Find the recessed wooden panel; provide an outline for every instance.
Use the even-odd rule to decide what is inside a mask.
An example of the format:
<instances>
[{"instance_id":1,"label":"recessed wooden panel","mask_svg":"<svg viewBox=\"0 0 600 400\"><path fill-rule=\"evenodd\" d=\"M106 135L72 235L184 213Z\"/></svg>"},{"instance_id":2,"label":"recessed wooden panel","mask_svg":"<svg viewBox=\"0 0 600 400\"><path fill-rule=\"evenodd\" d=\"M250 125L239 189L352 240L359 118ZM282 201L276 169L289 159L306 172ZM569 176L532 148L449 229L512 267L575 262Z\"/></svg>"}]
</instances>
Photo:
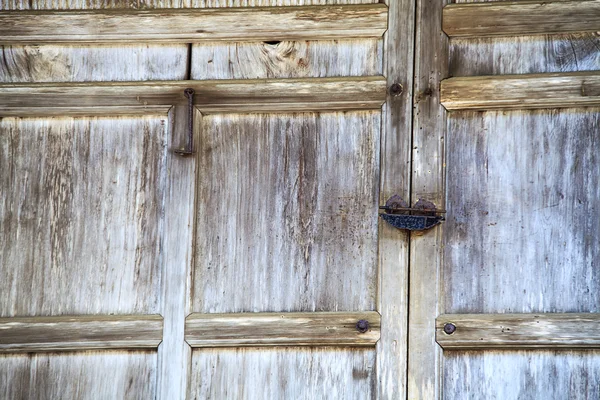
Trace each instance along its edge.
<instances>
[{"instance_id":1,"label":"recessed wooden panel","mask_svg":"<svg viewBox=\"0 0 600 400\"><path fill-rule=\"evenodd\" d=\"M214 79L298 78L304 77L365 76L382 75L382 65L383 51L381 39L366 39L357 39L306 41L274 41L250 43L212 43L193 45L191 78L199 80Z\"/></svg>"},{"instance_id":2,"label":"recessed wooden panel","mask_svg":"<svg viewBox=\"0 0 600 400\"><path fill-rule=\"evenodd\" d=\"M594 32L600 30L600 0L582 0L566 1L560 0L558 1L504 1L463 4L451 4L444 7L443 20L443 30L450 37L499 36L579 32Z\"/></svg>"},{"instance_id":3,"label":"recessed wooden panel","mask_svg":"<svg viewBox=\"0 0 600 400\"><path fill-rule=\"evenodd\" d=\"M441 84L441 102L447 110L479 110L512 109L556 108L579 107L600 105L600 71L588 72L519 75L463 77L457 77L444 80Z\"/></svg>"},{"instance_id":4,"label":"recessed wooden panel","mask_svg":"<svg viewBox=\"0 0 600 400\"><path fill-rule=\"evenodd\" d=\"M297 348L291 347L274 350L249 348L245 349L210 349L194 350L192 359L191 380L188 391L188 398L206 399L210 398L259 399L266 397L276 399L343 399L374 398L376 391L375 350L317 348Z\"/></svg>"},{"instance_id":5,"label":"recessed wooden panel","mask_svg":"<svg viewBox=\"0 0 600 400\"><path fill-rule=\"evenodd\" d=\"M379 109L385 100L386 87L384 77L293 79L247 80L181 81L75 83L5 84L0 85L0 116L92 115L165 114L174 104L188 104L183 91L188 88L195 89L194 104L202 113L233 112L328 110Z\"/></svg>"},{"instance_id":6,"label":"recessed wooden panel","mask_svg":"<svg viewBox=\"0 0 600 400\"><path fill-rule=\"evenodd\" d=\"M0 399L38 399L42 400L61 399L150 399L156 396L157 357L155 352L145 351L125 351L94 352L46 353L21 355L0 355Z\"/></svg>"},{"instance_id":7,"label":"recessed wooden panel","mask_svg":"<svg viewBox=\"0 0 600 400\"><path fill-rule=\"evenodd\" d=\"M46 351L100 349L119 348L123 349L156 348L162 339L163 321L161 315L131 315L127 316L101 315L85 316L30 317L24 318L0 318L0 352Z\"/></svg>"},{"instance_id":8,"label":"recessed wooden panel","mask_svg":"<svg viewBox=\"0 0 600 400\"><path fill-rule=\"evenodd\" d=\"M252 346L358 346L374 346L380 336L380 315L375 311L359 313L325 312L297 313L249 313L227 314L206 314L194 313L186 318L186 341L193 347L229 347ZM368 323L363 333L356 328L359 321Z\"/></svg>"},{"instance_id":9,"label":"recessed wooden panel","mask_svg":"<svg viewBox=\"0 0 600 400\"><path fill-rule=\"evenodd\" d=\"M192 296L194 312L209 313L291 311L362 311L374 309L376 292L378 177L380 116L378 112L351 112L353 113L216 115L203 118L202 136L198 153L197 232Z\"/></svg>"},{"instance_id":10,"label":"recessed wooden panel","mask_svg":"<svg viewBox=\"0 0 600 400\"><path fill-rule=\"evenodd\" d=\"M572 110L546 110L522 112L455 113L449 122L447 215L445 225L445 311L450 313L600 312L600 271L597 267L600 259L600 219L596 217L600 204L600 162L597 149L600 143L600 110L596 108Z\"/></svg>"},{"instance_id":11,"label":"recessed wooden panel","mask_svg":"<svg viewBox=\"0 0 600 400\"><path fill-rule=\"evenodd\" d=\"M4 118L0 120L0 184L3 193L0 199L0 316L30 316L103 313L134 314L156 313L159 302L162 263L160 258L161 218L167 172L165 167L166 147L166 124L164 119L143 117L132 119L121 118L83 119L62 118L49 120Z\"/></svg>"},{"instance_id":12,"label":"recessed wooden panel","mask_svg":"<svg viewBox=\"0 0 600 400\"><path fill-rule=\"evenodd\" d=\"M130 43L135 42L182 43L205 41L247 41L270 40L325 39L356 37L381 37L387 28L387 7L383 4L316 6L259 8L255 7L232 9L179 9L157 10L108 10L86 11L0 11L0 44L85 43Z\"/></svg>"},{"instance_id":13,"label":"recessed wooden panel","mask_svg":"<svg viewBox=\"0 0 600 400\"><path fill-rule=\"evenodd\" d=\"M600 398L600 351L539 351L530 351L444 352L443 382L444 392L442 398L446 400L463 399L532 399L588 400Z\"/></svg>"},{"instance_id":14,"label":"recessed wooden panel","mask_svg":"<svg viewBox=\"0 0 600 400\"><path fill-rule=\"evenodd\" d=\"M462 349L484 349L504 348L508 349L527 348L600 348L600 314L582 313L549 313L547 314L447 314L439 316L436 323L436 340L445 350ZM446 324L451 324L455 326L455 331L449 335L443 331Z\"/></svg>"}]
</instances>

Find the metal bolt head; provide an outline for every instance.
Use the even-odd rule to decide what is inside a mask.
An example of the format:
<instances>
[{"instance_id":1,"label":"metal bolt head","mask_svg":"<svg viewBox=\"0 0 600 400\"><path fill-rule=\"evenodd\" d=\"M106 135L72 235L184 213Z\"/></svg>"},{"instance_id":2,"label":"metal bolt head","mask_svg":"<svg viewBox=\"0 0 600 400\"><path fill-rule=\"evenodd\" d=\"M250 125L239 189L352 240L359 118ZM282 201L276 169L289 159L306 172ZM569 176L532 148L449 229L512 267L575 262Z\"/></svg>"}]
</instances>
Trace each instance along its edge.
<instances>
[{"instance_id":1,"label":"metal bolt head","mask_svg":"<svg viewBox=\"0 0 600 400\"><path fill-rule=\"evenodd\" d=\"M369 329L369 322L366 320L359 320L356 325L356 328L360 333L364 333L368 331Z\"/></svg>"},{"instance_id":2,"label":"metal bolt head","mask_svg":"<svg viewBox=\"0 0 600 400\"><path fill-rule=\"evenodd\" d=\"M390 86L389 91L392 96L397 96L401 95L403 91L403 87L402 85L398 83L395 83Z\"/></svg>"},{"instance_id":3,"label":"metal bolt head","mask_svg":"<svg viewBox=\"0 0 600 400\"><path fill-rule=\"evenodd\" d=\"M443 328L444 332L449 335L453 334L456 330L456 326L452 323L446 323Z\"/></svg>"}]
</instances>

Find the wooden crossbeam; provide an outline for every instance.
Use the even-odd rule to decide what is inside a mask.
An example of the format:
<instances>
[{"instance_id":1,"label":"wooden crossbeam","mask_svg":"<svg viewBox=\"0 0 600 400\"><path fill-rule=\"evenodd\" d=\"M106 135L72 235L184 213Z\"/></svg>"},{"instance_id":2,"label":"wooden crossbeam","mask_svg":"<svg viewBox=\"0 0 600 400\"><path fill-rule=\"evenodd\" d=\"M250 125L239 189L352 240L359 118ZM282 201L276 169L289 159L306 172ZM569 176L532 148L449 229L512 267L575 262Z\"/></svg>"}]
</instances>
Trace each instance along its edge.
<instances>
[{"instance_id":1,"label":"wooden crossbeam","mask_svg":"<svg viewBox=\"0 0 600 400\"><path fill-rule=\"evenodd\" d=\"M478 3L450 4L443 9L443 30L449 37L481 37L567 33L572 32L593 32L600 31L600 0L586 0L560 1L505 1Z\"/></svg>"},{"instance_id":2,"label":"wooden crossbeam","mask_svg":"<svg viewBox=\"0 0 600 400\"><path fill-rule=\"evenodd\" d=\"M91 316L71 316L8 318L0 318L0 352L20 352L78 350L101 349L132 349L157 348L162 339L163 329L163 318L159 315L127 315L123 316L109 315L93 315Z\"/></svg>"},{"instance_id":3,"label":"wooden crossbeam","mask_svg":"<svg viewBox=\"0 0 600 400\"><path fill-rule=\"evenodd\" d=\"M374 346L380 337L380 315L376 312L309 312L305 313L250 313L228 314L191 314L186 320L185 337L187 342L193 347L229 347L252 346ZM368 329L365 333L358 332L357 325L360 320L368 321Z\"/></svg>"},{"instance_id":4,"label":"wooden crossbeam","mask_svg":"<svg viewBox=\"0 0 600 400\"><path fill-rule=\"evenodd\" d=\"M70 11L0 11L0 44L86 43L127 43L136 42L171 43L175 42L184 43L208 41L239 41L333 39L353 37L381 37L387 28L387 7L383 4L367 4L363 5L237 8L219 9L116 10Z\"/></svg>"},{"instance_id":5,"label":"wooden crossbeam","mask_svg":"<svg viewBox=\"0 0 600 400\"><path fill-rule=\"evenodd\" d=\"M555 348L600 348L600 314L592 313L579 314L575 313L551 313L547 314L448 314L439 316L436 321L436 339L440 346L446 350L491 349L505 348L510 349ZM449 334L444 331L445 326L449 332L453 329L446 324L452 324L456 327L453 333Z\"/></svg>"},{"instance_id":6,"label":"wooden crossbeam","mask_svg":"<svg viewBox=\"0 0 600 400\"><path fill-rule=\"evenodd\" d=\"M462 77L451 78L441 82L441 102L447 110L479 110L512 109L561 108L593 106L600 105L600 71L591 71L587 72L535 74Z\"/></svg>"},{"instance_id":7,"label":"wooden crossbeam","mask_svg":"<svg viewBox=\"0 0 600 400\"><path fill-rule=\"evenodd\" d=\"M194 104L204 114L223 112L265 112L379 109L386 98L386 80L382 77L359 77L352 78L263 79L256 80L175 81L141 82L76 83L0 84L0 116L104 115L151 114L165 114L174 105L187 103L184 88L195 89Z\"/></svg>"}]
</instances>

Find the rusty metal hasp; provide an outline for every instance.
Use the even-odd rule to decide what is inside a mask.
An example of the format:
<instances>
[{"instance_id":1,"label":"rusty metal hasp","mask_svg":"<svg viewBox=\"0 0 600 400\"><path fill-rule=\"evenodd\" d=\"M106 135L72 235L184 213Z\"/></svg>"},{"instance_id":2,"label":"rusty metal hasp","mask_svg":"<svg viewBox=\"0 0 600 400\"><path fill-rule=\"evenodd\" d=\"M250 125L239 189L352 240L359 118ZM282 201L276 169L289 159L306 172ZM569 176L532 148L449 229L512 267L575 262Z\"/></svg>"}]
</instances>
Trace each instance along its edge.
<instances>
[{"instance_id":1,"label":"rusty metal hasp","mask_svg":"<svg viewBox=\"0 0 600 400\"><path fill-rule=\"evenodd\" d=\"M385 211L379 214L382 219L395 228L413 231L420 231L427 230L441 223L444 219L443 215L446 211L442 210L438 210L434 204L421 198L411 209L408 205L400 196L395 195L386 201L386 205L378 208Z\"/></svg>"}]
</instances>

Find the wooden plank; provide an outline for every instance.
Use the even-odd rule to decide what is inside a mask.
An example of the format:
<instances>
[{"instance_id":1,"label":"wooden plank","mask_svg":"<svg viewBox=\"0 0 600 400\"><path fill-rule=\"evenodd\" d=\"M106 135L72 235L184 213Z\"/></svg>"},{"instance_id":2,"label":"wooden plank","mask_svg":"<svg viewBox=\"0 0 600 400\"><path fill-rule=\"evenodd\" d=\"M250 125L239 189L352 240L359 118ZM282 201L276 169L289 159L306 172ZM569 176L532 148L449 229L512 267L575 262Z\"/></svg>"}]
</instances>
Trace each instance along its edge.
<instances>
[{"instance_id":1,"label":"wooden plank","mask_svg":"<svg viewBox=\"0 0 600 400\"><path fill-rule=\"evenodd\" d=\"M128 349L157 348L162 338L163 320L160 315L125 315L121 316L113 315L91 315L85 316L27 317L0 318L0 352L20 352L77 350L100 349Z\"/></svg>"},{"instance_id":2,"label":"wooden plank","mask_svg":"<svg viewBox=\"0 0 600 400\"><path fill-rule=\"evenodd\" d=\"M245 41L315 39L335 39L353 37L382 37L387 27L387 7L382 4L364 4L366 5L280 7L221 9L120 10L52 11L0 11L0 44L87 43L121 43L144 42L163 43L213 41Z\"/></svg>"},{"instance_id":3,"label":"wooden plank","mask_svg":"<svg viewBox=\"0 0 600 400\"><path fill-rule=\"evenodd\" d=\"M445 158L446 112L440 104L439 89L440 81L447 76L447 62L448 40L441 30L441 16L446 0L417 0L415 58L413 109L411 180L411 204L414 205L421 198L432 202L439 208L444 209L445 193ZM442 397L442 352L435 342L435 317L441 313L443 306L441 300L443 277L443 264L442 255L444 226L442 224L427 232L410 232L408 346L408 399L438 399Z\"/></svg>"},{"instance_id":4,"label":"wooden plank","mask_svg":"<svg viewBox=\"0 0 600 400\"><path fill-rule=\"evenodd\" d=\"M600 71L584 72L491 76L451 78L443 81L441 85L441 102L447 110L478 110L511 109L560 108L592 106L600 104Z\"/></svg>"},{"instance_id":5,"label":"wooden plank","mask_svg":"<svg viewBox=\"0 0 600 400\"><path fill-rule=\"evenodd\" d=\"M179 81L74 83L0 84L0 116L97 115L116 115L146 113L166 113L172 105L184 104L188 101L183 94L184 89L190 87L196 91L194 98L195 105L203 113L227 112L288 111L378 109L385 100L385 80L381 77L359 77L355 78L322 78L254 80Z\"/></svg>"},{"instance_id":6,"label":"wooden plank","mask_svg":"<svg viewBox=\"0 0 600 400\"><path fill-rule=\"evenodd\" d=\"M385 3L389 5L389 28L384 38L384 63L386 74L388 91L382 114L380 185L379 190L379 203L384 204L387 199L394 195L399 195L405 199L410 199L411 166L412 116L415 22L414 16L416 4L415 0L390 0ZM380 221L379 225L378 278L378 296L377 309L382 317L381 337L377 345L377 399L407 399L408 334L409 234Z\"/></svg>"},{"instance_id":7,"label":"wooden plank","mask_svg":"<svg viewBox=\"0 0 600 400\"><path fill-rule=\"evenodd\" d=\"M186 318L186 341L193 347L233 347L256 346L374 346L380 337L380 315L376 312L309 312L305 313L264 313L208 314L194 313ZM369 330L363 333L358 331L357 322L365 319L369 324Z\"/></svg>"},{"instance_id":8,"label":"wooden plank","mask_svg":"<svg viewBox=\"0 0 600 400\"><path fill-rule=\"evenodd\" d=\"M556 34L574 32L595 32L600 30L600 0L583 0L567 1L559 0L557 1L510 1L461 4L452 4L445 7L443 13L443 30L449 37L505 36L543 34Z\"/></svg>"},{"instance_id":9,"label":"wooden plank","mask_svg":"<svg viewBox=\"0 0 600 400\"><path fill-rule=\"evenodd\" d=\"M456 349L464 350L471 349L493 349L504 348L513 350L520 349L553 348L600 348L600 313L548 313L546 314L448 314L439 316L436 321L436 340L445 350ZM445 324L453 324L457 329L451 334L444 333Z\"/></svg>"},{"instance_id":10,"label":"wooden plank","mask_svg":"<svg viewBox=\"0 0 600 400\"><path fill-rule=\"evenodd\" d=\"M238 399L242 400L263 399L376 399L377 392L376 367L376 352L373 348L295 347L285 348L256 348L198 349L193 351L192 370L187 399Z\"/></svg>"}]
</instances>

